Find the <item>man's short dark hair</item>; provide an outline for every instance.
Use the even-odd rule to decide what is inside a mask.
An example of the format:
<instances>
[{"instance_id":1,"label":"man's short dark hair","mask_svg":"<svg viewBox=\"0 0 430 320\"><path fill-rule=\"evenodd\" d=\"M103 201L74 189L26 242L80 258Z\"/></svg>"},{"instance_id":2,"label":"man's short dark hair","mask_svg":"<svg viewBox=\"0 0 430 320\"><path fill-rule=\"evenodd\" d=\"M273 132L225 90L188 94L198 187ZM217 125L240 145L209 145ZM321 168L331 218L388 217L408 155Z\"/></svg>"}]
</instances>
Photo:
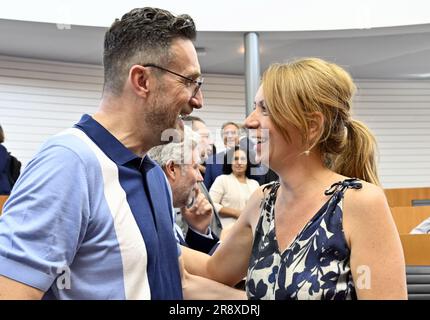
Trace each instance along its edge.
<instances>
[{"instance_id":1,"label":"man's short dark hair","mask_svg":"<svg viewBox=\"0 0 430 320\"><path fill-rule=\"evenodd\" d=\"M146 64L150 63L163 65L167 65L173 57L170 56L170 47L172 40L180 38L185 39L194 40L196 36L196 31L194 22L190 16L186 15L181 15L175 16L166 10L148 7L134 9L123 15L121 19L117 19L105 34L103 62L104 66L104 89L111 92L117 96L121 93L130 68L136 64Z\"/></svg>"}]
</instances>

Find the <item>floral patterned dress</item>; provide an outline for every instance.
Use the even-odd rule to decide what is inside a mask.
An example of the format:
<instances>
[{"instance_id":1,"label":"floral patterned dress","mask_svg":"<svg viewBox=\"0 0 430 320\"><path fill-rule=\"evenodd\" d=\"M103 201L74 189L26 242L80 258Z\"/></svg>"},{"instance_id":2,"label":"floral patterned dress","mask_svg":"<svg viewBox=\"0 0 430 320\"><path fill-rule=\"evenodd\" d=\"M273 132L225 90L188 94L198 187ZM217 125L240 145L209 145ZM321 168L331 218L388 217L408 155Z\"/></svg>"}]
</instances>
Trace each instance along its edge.
<instances>
[{"instance_id":1,"label":"floral patterned dress","mask_svg":"<svg viewBox=\"0 0 430 320\"><path fill-rule=\"evenodd\" d=\"M256 228L254 242L247 275L246 290L249 299L274 299L278 300L291 299L357 299L350 269L350 252L344 235L342 223L342 201L345 191L349 188L360 189L363 185L356 179L348 179L334 184L324 194L332 196L307 224L287 249L281 253L278 247L275 231L274 212L277 191L279 187L279 182L270 183L266 188L271 190L262 202L261 215Z\"/></svg>"}]
</instances>

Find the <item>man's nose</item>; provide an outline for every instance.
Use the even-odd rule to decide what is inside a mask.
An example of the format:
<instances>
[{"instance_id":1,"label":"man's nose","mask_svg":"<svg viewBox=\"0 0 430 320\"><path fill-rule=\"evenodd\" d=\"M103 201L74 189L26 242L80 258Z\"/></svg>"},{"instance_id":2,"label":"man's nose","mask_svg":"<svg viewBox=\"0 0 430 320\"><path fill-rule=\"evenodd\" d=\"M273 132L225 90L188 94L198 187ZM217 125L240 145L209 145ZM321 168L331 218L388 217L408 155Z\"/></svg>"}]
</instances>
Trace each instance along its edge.
<instances>
[{"instance_id":1,"label":"man's nose","mask_svg":"<svg viewBox=\"0 0 430 320\"><path fill-rule=\"evenodd\" d=\"M201 89L199 89L195 95L195 96L192 97L189 102L192 107L198 109L202 108L203 104L203 95Z\"/></svg>"}]
</instances>

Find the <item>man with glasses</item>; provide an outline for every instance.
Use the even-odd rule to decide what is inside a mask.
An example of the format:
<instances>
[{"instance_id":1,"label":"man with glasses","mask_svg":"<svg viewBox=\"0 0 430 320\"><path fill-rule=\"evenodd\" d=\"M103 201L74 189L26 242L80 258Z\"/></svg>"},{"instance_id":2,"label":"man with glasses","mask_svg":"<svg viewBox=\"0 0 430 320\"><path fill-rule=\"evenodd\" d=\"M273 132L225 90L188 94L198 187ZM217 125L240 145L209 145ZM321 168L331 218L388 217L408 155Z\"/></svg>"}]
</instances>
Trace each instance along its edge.
<instances>
[{"instance_id":1,"label":"man with glasses","mask_svg":"<svg viewBox=\"0 0 430 320\"><path fill-rule=\"evenodd\" d=\"M222 174L225 155L229 149L233 148L239 144L239 136L240 128L238 124L230 121L223 124L221 129L222 129L221 135L225 146L225 150L212 155L206 162L206 168L204 178L204 184L209 191L216 178Z\"/></svg>"},{"instance_id":2,"label":"man with glasses","mask_svg":"<svg viewBox=\"0 0 430 320\"><path fill-rule=\"evenodd\" d=\"M200 77L196 79L192 79L175 72L162 67L155 64L145 64L144 67L152 67L169 73L177 76L183 79L184 79L185 83L187 87L194 87L192 95L192 97L195 97L198 92L199 91L202 84L203 84L204 78Z\"/></svg>"},{"instance_id":3,"label":"man with glasses","mask_svg":"<svg viewBox=\"0 0 430 320\"><path fill-rule=\"evenodd\" d=\"M13 299L21 298L28 299L51 298L62 299L183 299L177 245L174 237L170 191L161 168L145 155L150 148L167 142L171 136L166 130L183 126L181 118L202 106L200 67L192 41L196 34L193 20L187 15L174 16L169 11L153 8L139 8L131 11L115 21L105 35L104 50L104 88L98 111L93 115L84 115L75 126L48 140L25 169L7 203L0 219L0 298ZM210 291L207 297L216 298L216 294ZM191 278L183 272L184 282ZM204 299L206 292L197 292ZM189 291L183 290L186 297Z\"/></svg>"}]
</instances>

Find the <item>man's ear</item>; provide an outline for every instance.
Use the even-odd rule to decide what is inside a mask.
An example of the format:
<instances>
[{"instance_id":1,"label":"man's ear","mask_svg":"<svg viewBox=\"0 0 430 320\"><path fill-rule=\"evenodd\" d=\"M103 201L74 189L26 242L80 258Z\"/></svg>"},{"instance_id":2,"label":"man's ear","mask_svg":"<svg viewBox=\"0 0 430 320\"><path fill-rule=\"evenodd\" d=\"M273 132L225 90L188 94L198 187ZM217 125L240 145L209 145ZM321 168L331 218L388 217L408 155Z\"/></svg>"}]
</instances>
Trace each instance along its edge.
<instances>
[{"instance_id":1,"label":"man's ear","mask_svg":"<svg viewBox=\"0 0 430 320\"><path fill-rule=\"evenodd\" d=\"M170 181L174 181L176 180L177 168L174 163L173 161L168 161L165 166L165 172L167 177Z\"/></svg>"},{"instance_id":2,"label":"man's ear","mask_svg":"<svg viewBox=\"0 0 430 320\"><path fill-rule=\"evenodd\" d=\"M130 84L132 89L137 95L141 97L145 97L148 95L150 86L150 79L149 77L150 73L150 69L139 65L133 65L130 69L128 77L129 77L128 81Z\"/></svg>"}]
</instances>

